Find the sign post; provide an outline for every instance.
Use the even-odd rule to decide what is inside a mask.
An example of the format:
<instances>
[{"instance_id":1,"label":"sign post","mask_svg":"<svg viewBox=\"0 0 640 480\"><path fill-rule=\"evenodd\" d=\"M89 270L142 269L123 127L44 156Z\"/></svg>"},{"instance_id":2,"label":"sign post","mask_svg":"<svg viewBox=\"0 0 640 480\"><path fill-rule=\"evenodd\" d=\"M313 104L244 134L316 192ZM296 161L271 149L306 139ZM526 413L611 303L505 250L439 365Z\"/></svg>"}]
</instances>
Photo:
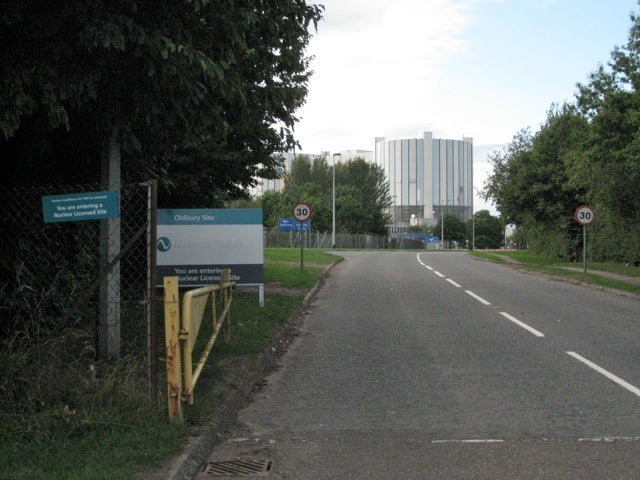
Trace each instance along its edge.
<instances>
[{"instance_id":1,"label":"sign post","mask_svg":"<svg viewBox=\"0 0 640 480\"><path fill-rule=\"evenodd\" d=\"M302 236L307 234L304 230L304 222L310 219L312 215L312 211L311 207L307 204L303 202L299 202L294 205L292 211L292 215L294 219L300 222L301 240L301 272L304 268L304 236Z\"/></svg>"},{"instance_id":2,"label":"sign post","mask_svg":"<svg viewBox=\"0 0 640 480\"><path fill-rule=\"evenodd\" d=\"M583 226L583 270L586 275L587 272L586 237L586 227L594 222L595 218L594 212L592 208L585 205L583 205L577 208L575 212L575 217L578 222Z\"/></svg>"}]
</instances>

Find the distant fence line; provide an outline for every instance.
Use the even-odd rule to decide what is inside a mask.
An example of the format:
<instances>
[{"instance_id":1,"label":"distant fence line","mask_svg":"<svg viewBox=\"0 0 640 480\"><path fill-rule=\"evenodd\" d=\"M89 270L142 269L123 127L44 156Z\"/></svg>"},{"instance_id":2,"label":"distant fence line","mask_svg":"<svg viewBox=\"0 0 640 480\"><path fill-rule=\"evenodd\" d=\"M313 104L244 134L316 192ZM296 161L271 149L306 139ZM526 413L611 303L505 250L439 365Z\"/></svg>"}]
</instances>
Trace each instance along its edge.
<instances>
[{"instance_id":1,"label":"distant fence line","mask_svg":"<svg viewBox=\"0 0 640 480\"><path fill-rule=\"evenodd\" d=\"M437 249L439 245L425 242L421 240L410 239L384 235L356 234L335 234L335 247L346 249ZM301 244L301 232L291 231L269 231L265 230L264 241L265 247L299 247ZM332 248L332 236L330 232L311 231L303 235L304 244L305 248Z\"/></svg>"}]
</instances>

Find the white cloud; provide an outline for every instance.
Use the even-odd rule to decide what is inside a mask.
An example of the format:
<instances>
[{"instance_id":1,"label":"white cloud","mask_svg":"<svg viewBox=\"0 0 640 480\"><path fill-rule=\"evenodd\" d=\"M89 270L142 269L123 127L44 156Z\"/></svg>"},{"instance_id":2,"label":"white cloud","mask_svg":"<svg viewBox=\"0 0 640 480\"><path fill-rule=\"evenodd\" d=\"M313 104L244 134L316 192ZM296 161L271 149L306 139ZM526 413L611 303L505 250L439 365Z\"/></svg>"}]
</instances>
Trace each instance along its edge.
<instances>
[{"instance_id":1,"label":"white cloud","mask_svg":"<svg viewBox=\"0 0 640 480\"><path fill-rule=\"evenodd\" d=\"M584 81L589 72L608 59L611 48L626 41L629 25L629 12L638 9L636 0L565 2L549 0L315 0L327 9L307 52L316 57L311 66L315 73L310 82L306 105L298 112L301 122L296 125L296 136L306 153L352 149L374 149L374 137L416 138L424 131L431 131L436 138L473 137L476 152L474 166L475 188L481 189L489 171L486 154L509 142L518 131L527 127L537 131L552 103L572 101L576 83ZM476 197L476 207L486 205Z\"/></svg>"},{"instance_id":2,"label":"white cloud","mask_svg":"<svg viewBox=\"0 0 640 480\"><path fill-rule=\"evenodd\" d=\"M389 134L408 125L416 128L403 134L413 136L424 130L433 130L433 125L438 124L438 111L445 107L438 91L446 81L442 76L440 66L450 58L464 51L467 47L461 39L461 33L470 20L465 3L446 0L399 0L393 1L329 0L325 2L325 19L320 23L318 33L311 43L309 53L316 56L311 68L316 72L311 81L306 105L299 113L302 120L296 129L304 151L317 151L321 149L373 148L374 136Z\"/></svg>"}]
</instances>

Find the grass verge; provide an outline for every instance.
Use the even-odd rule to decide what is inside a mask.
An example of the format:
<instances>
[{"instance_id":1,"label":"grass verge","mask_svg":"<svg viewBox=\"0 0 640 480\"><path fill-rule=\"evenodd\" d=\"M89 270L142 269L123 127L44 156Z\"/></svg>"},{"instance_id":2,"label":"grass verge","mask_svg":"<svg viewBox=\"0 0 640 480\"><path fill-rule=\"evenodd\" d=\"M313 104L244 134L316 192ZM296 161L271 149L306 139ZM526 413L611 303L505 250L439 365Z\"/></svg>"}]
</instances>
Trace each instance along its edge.
<instances>
[{"instance_id":1,"label":"grass verge","mask_svg":"<svg viewBox=\"0 0 640 480\"><path fill-rule=\"evenodd\" d=\"M151 405L145 390L145 358L128 358L108 367L97 388L81 389L81 394L72 395L52 405L43 404L37 413L27 414L0 409L0 478L4 480L77 479L87 480L158 479L172 456L182 451L188 439L199 434L223 403L243 369L251 368L282 326L286 324L301 304L303 296L318 282L324 269L339 257L321 251L305 250L305 270L300 270L300 251L296 249L265 249L265 282L277 282L283 293L266 293L264 307L258 306L258 292L236 291L231 315L232 323L231 342L225 345L219 338L195 389L195 404L184 408L185 423L168 422L165 399L161 405ZM161 385L165 377L161 369Z\"/></svg>"},{"instance_id":2,"label":"grass verge","mask_svg":"<svg viewBox=\"0 0 640 480\"><path fill-rule=\"evenodd\" d=\"M495 252L473 251L471 255L483 259L516 266L521 269L564 278L575 283L585 283L627 292L640 295L640 267L630 266L621 263L607 262L595 262L587 264L587 274L584 273L582 263L572 262L562 262L550 257L535 254L529 251L505 251Z\"/></svg>"}]
</instances>

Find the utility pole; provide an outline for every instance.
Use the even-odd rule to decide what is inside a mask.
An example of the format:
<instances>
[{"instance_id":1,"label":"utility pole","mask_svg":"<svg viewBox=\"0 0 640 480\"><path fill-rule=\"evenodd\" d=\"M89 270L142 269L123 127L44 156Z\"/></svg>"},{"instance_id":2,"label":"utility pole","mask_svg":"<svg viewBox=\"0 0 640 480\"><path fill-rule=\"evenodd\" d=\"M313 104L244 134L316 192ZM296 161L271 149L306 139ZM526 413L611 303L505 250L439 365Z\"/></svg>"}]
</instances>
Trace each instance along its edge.
<instances>
[{"instance_id":1,"label":"utility pole","mask_svg":"<svg viewBox=\"0 0 640 480\"><path fill-rule=\"evenodd\" d=\"M121 309L120 300L120 264L119 260L121 243L121 222L119 217L103 219L100 224L100 253L101 277L99 293L98 344L98 355L100 359L117 359L120 355ZM114 129L104 148L102 162L102 181L105 188L117 191L120 199L121 181L121 148L116 136L118 131ZM112 265L107 271L102 271L102 269Z\"/></svg>"}]
</instances>

